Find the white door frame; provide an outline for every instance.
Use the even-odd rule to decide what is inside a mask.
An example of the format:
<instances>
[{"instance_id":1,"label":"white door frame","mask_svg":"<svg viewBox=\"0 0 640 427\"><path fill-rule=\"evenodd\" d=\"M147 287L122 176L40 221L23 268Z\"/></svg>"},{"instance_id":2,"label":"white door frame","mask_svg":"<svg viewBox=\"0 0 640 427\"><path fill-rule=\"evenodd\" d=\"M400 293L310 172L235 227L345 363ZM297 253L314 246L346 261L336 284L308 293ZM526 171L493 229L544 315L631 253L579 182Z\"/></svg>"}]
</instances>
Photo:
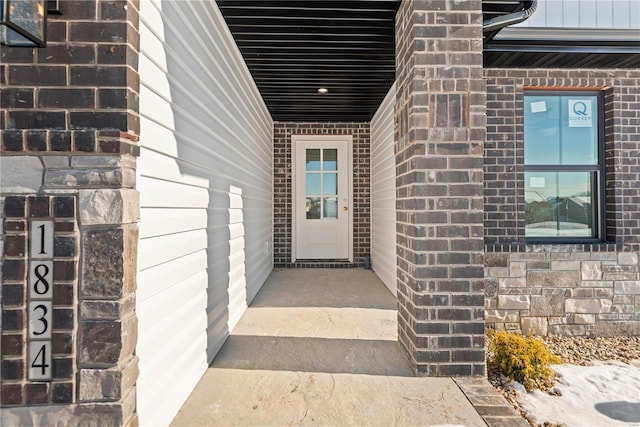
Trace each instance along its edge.
<instances>
[{"instance_id":1,"label":"white door frame","mask_svg":"<svg viewBox=\"0 0 640 427\"><path fill-rule=\"evenodd\" d=\"M348 195L348 243L348 262L353 262L353 135L291 135L292 151L291 177L292 183L292 238L291 243L292 247L291 260L294 264L297 260L297 230L296 191L297 185L296 180L296 167L298 159L297 146L297 142L332 141L338 141L347 142L348 146L347 152Z\"/></svg>"}]
</instances>

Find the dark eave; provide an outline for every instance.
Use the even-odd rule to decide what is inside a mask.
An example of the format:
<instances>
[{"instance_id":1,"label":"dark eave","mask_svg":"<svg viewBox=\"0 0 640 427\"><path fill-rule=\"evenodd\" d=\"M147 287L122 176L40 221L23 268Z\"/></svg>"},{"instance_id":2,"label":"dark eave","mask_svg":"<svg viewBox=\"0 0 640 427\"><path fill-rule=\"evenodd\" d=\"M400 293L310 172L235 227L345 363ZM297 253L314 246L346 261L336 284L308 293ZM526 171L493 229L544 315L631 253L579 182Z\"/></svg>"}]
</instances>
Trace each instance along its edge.
<instances>
[{"instance_id":1,"label":"dark eave","mask_svg":"<svg viewBox=\"0 0 640 427\"><path fill-rule=\"evenodd\" d=\"M400 0L283 0L277 1L255 0L217 0L218 5L274 120L285 121L311 120L330 121L366 121L370 120L395 79L395 28L394 19ZM330 91L323 96L317 92L322 86Z\"/></svg>"},{"instance_id":2,"label":"dark eave","mask_svg":"<svg viewBox=\"0 0 640 427\"><path fill-rule=\"evenodd\" d=\"M217 0L218 5L274 120L281 121L369 121L377 109L395 79L395 14L402 0ZM513 29L494 28L485 32L484 67L639 67L640 55L636 46L616 42L615 38L603 42L577 43L573 40L532 40L526 35L516 40L502 37ZM484 22L499 21L529 8L534 0L482 0ZM325 96L316 92L321 86L330 90Z\"/></svg>"},{"instance_id":3,"label":"dark eave","mask_svg":"<svg viewBox=\"0 0 640 427\"><path fill-rule=\"evenodd\" d=\"M547 40L543 42L531 40L495 40L484 46L484 67L547 68L640 68L640 44L636 42L612 41L604 42L555 40Z\"/></svg>"}]
</instances>

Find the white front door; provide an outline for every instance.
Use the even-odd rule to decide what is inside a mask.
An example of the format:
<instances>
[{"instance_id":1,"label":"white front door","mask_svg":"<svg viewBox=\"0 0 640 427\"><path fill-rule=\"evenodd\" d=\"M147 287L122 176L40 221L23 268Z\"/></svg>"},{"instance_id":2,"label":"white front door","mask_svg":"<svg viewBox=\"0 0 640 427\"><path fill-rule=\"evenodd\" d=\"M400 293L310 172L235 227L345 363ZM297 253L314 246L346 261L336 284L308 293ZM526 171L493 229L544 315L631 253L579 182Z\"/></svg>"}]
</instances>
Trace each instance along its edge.
<instances>
[{"instance_id":1,"label":"white front door","mask_svg":"<svg viewBox=\"0 0 640 427\"><path fill-rule=\"evenodd\" d=\"M293 135L292 140L294 155L294 203L295 241L294 260L313 259L350 259L352 246L351 203L352 172L351 157L352 136L317 136Z\"/></svg>"}]
</instances>

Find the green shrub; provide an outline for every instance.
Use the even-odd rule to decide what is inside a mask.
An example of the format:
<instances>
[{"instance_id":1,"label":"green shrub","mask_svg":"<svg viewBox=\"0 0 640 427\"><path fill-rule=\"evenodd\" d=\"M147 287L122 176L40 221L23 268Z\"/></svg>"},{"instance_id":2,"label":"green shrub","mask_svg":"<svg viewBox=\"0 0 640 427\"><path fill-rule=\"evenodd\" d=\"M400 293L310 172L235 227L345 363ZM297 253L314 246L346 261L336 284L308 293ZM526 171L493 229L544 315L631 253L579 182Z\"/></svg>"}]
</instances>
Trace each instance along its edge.
<instances>
[{"instance_id":1,"label":"green shrub","mask_svg":"<svg viewBox=\"0 0 640 427\"><path fill-rule=\"evenodd\" d=\"M498 370L510 379L522 383L528 391L535 388L546 389L553 385L554 373L549 364L561 363L561 359L550 352L541 340L531 337L525 337L502 330L500 331L489 331L489 358L488 362L489 368Z\"/></svg>"}]
</instances>

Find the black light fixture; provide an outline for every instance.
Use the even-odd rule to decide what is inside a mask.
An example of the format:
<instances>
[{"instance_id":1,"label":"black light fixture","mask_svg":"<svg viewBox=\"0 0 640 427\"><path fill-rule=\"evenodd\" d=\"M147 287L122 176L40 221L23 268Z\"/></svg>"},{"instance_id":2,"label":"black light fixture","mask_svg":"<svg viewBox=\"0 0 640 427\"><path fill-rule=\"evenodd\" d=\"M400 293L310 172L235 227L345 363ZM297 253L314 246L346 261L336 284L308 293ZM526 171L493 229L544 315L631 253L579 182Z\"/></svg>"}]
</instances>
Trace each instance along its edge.
<instances>
[{"instance_id":1,"label":"black light fixture","mask_svg":"<svg viewBox=\"0 0 640 427\"><path fill-rule=\"evenodd\" d=\"M0 0L0 43L8 46L25 47L46 47L46 28L48 0Z\"/></svg>"}]
</instances>

